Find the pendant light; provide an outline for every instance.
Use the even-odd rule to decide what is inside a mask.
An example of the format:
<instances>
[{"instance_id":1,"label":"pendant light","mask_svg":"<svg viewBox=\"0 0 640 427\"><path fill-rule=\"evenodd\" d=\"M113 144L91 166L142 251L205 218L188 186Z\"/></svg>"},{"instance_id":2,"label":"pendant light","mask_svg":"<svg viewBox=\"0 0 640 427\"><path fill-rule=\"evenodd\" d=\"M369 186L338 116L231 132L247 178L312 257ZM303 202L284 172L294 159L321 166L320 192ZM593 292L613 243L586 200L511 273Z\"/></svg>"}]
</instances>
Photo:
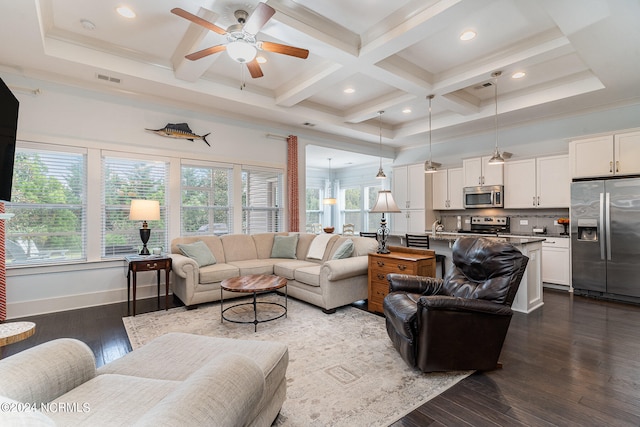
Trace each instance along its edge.
<instances>
[{"instance_id":1,"label":"pendant light","mask_svg":"<svg viewBox=\"0 0 640 427\"><path fill-rule=\"evenodd\" d=\"M495 148L494 152L492 156L488 162L488 164L503 164L505 160L499 151L498 144L498 83L498 77L501 76L502 72L498 71L492 74L492 77L494 77L495 109L495 144Z\"/></svg>"},{"instance_id":2,"label":"pendant light","mask_svg":"<svg viewBox=\"0 0 640 427\"><path fill-rule=\"evenodd\" d=\"M337 203L337 199L333 197L332 196L332 191L331 170L332 172L331 165L331 158L328 158L329 164L329 183L330 183L328 191L328 197L327 197L323 199L323 204L326 205L334 205Z\"/></svg>"},{"instance_id":3,"label":"pendant light","mask_svg":"<svg viewBox=\"0 0 640 427\"><path fill-rule=\"evenodd\" d=\"M382 163L382 123L381 118L384 111L380 110L382 111L378 111L379 117L379 149L380 163L379 170L376 176L376 179L386 179L386 176L383 170Z\"/></svg>"},{"instance_id":4,"label":"pendant light","mask_svg":"<svg viewBox=\"0 0 640 427\"><path fill-rule=\"evenodd\" d=\"M433 97L434 99L434 94L427 96L429 103L429 160L425 162L424 169L424 173L434 173L437 171L437 167L435 165L432 160L432 102Z\"/></svg>"}]
</instances>

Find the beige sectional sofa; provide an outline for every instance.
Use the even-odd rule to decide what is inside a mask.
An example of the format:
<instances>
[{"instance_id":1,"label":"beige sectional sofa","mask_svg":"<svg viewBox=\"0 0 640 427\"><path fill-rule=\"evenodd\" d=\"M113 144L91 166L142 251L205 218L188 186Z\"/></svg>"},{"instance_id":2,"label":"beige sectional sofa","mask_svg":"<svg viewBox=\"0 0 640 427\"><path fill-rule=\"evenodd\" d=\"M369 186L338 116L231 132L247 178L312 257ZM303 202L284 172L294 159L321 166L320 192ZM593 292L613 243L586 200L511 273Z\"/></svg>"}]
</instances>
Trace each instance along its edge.
<instances>
[{"instance_id":1,"label":"beige sectional sofa","mask_svg":"<svg viewBox=\"0 0 640 427\"><path fill-rule=\"evenodd\" d=\"M0 361L0 425L5 426L156 426L271 426L286 399L286 372L289 360L287 346L279 342L208 337L181 333L168 333L97 370L92 350L81 341L66 338L54 340L23 351Z\"/></svg>"},{"instance_id":2,"label":"beige sectional sofa","mask_svg":"<svg viewBox=\"0 0 640 427\"><path fill-rule=\"evenodd\" d=\"M218 236L195 236L175 238L171 244L172 270L171 290L188 307L203 303L221 300L220 283L225 279L238 276L256 274L274 274L288 279L287 291L288 295L315 305L330 313L337 308L368 297L367 277L368 269L368 253L377 251L377 243L375 239L365 237L281 232L283 233L237 234ZM195 260L182 254L178 245L191 244L198 241L204 242L215 258L215 264L200 267ZM272 257L276 236L291 236L298 235L294 254L290 258ZM334 259L336 252L340 251L347 240L353 241L353 252L346 258ZM224 299L243 295L225 292Z\"/></svg>"}]
</instances>

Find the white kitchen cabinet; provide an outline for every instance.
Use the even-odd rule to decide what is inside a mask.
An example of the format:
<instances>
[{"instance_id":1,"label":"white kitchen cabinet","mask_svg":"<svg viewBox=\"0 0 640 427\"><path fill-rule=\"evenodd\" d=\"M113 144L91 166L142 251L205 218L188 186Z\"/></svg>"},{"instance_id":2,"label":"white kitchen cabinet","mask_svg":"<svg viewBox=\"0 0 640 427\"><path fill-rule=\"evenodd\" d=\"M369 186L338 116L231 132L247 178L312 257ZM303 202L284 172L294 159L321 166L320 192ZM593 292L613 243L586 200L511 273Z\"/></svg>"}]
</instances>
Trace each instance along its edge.
<instances>
[{"instance_id":1,"label":"white kitchen cabinet","mask_svg":"<svg viewBox=\"0 0 640 427\"><path fill-rule=\"evenodd\" d=\"M463 202L463 172L462 168L451 168L453 169L440 170L433 174L432 193L433 210L451 210L464 209Z\"/></svg>"},{"instance_id":2,"label":"white kitchen cabinet","mask_svg":"<svg viewBox=\"0 0 640 427\"><path fill-rule=\"evenodd\" d=\"M564 155L522 160L509 161L504 164L504 180L505 184L504 193L505 209L528 208L568 208L570 204L570 186L571 180L569 170L569 157Z\"/></svg>"},{"instance_id":3,"label":"white kitchen cabinet","mask_svg":"<svg viewBox=\"0 0 640 427\"><path fill-rule=\"evenodd\" d=\"M408 233L410 234L414 233L421 234L425 233L426 228L424 223L426 218L424 209L420 210L404 210L400 213L392 213L392 221L390 233L394 235L403 235Z\"/></svg>"},{"instance_id":4,"label":"white kitchen cabinet","mask_svg":"<svg viewBox=\"0 0 640 427\"><path fill-rule=\"evenodd\" d=\"M463 161L463 179L464 187L477 186L482 185L486 186L495 185L503 185L503 164L491 165L488 162L492 156L482 156L484 157L465 159Z\"/></svg>"},{"instance_id":5,"label":"white kitchen cabinet","mask_svg":"<svg viewBox=\"0 0 640 427\"><path fill-rule=\"evenodd\" d=\"M608 135L571 141L569 145L569 153L571 161L571 177L576 178L581 178L615 176L631 175L640 173L640 132L630 132L613 135Z\"/></svg>"},{"instance_id":6,"label":"white kitchen cabinet","mask_svg":"<svg viewBox=\"0 0 640 427\"><path fill-rule=\"evenodd\" d=\"M396 203L400 209L425 209L425 181L424 164L417 164L393 168L393 196Z\"/></svg>"},{"instance_id":7,"label":"white kitchen cabinet","mask_svg":"<svg viewBox=\"0 0 640 427\"><path fill-rule=\"evenodd\" d=\"M559 238L547 237L542 244L542 279L545 284L563 285L569 288L571 284L570 269L571 264L570 255L570 238Z\"/></svg>"},{"instance_id":8,"label":"white kitchen cabinet","mask_svg":"<svg viewBox=\"0 0 640 427\"><path fill-rule=\"evenodd\" d=\"M529 313L542 306L543 302L542 268L541 261L542 244L539 242L519 244L515 245L523 254L529 258L526 269L511 307L515 311Z\"/></svg>"}]
</instances>

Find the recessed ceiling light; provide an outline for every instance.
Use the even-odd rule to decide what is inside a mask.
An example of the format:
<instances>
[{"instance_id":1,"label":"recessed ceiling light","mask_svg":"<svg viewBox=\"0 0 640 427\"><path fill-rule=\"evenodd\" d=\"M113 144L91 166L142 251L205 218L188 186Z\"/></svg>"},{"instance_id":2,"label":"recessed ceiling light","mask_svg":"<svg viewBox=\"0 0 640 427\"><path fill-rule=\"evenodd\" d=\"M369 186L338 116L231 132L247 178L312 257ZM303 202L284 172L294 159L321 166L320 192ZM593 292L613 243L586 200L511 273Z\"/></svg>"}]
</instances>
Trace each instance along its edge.
<instances>
[{"instance_id":1,"label":"recessed ceiling light","mask_svg":"<svg viewBox=\"0 0 640 427\"><path fill-rule=\"evenodd\" d=\"M135 18L136 16L135 12L130 8L126 6L120 6L116 8L117 13L126 18Z\"/></svg>"},{"instance_id":2,"label":"recessed ceiling light","mask_svg":"<svg viewBox=\"0 0 640 427\"><path fill-rule=\"evenodd\" d=\"M514 79L518 79L522 78L527 74L524 72L519 71L512 74L512 78Z\"/></svg>"},{"instance_id":3,"label":"recessed ceiling light","mask_svg":"<svg viewBox=\"0 0 640 427\"><path fill-rule=\"evenodd\" d=\"M265 57L261 56L257 56L256 59L257 62L261 64L266 63L267 61L267 59Z\"/></svg>"},{"instance_id":4,"label":"recessed ceiling light","mask_svg":"<svg viewBox=\"0 0 640 427\"><path fill-rule=\"evenodd\" d=\"M411 108L405 108L401 111L403 112L401 113L408 114L412 112Z\"/></svg>"},{"instance_id":5,"label":"recessed ceiling light","mask_svg":"<svg viewBox=\"0 0 640 427\"><path fill-rule=\"evenodd\" d=\"M471 30L466 30L461 34L459 38L463 41L467 41L472 39L476 37L477 33Z\"/></svg>"},{"instance_id":6,"label":"recessed ceiling light","mask_svg":"<svg viewBox=\"0 0 640 427\"><path fill-rule=\"evenodd\" d=\"M343 92L347 94L350 94L355 92L355 89L351 88L345 88Z\"/></svg>"}]
</instances>

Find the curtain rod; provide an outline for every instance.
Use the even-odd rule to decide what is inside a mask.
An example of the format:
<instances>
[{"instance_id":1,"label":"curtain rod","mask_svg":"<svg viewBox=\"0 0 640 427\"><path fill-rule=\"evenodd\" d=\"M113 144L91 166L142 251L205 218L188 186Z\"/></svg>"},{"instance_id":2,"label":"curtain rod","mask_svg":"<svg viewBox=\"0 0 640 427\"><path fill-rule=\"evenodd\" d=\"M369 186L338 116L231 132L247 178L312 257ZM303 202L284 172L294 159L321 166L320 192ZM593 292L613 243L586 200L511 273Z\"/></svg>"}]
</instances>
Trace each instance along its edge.
<instances>
[{"instance_id":1,"label":"curtain rod","mask_svg":"<svg viewBox=\"0 0 640 427\"><path fill-rule=\"evenodd\" d=\"M267 138L272 139L285 140L285 142L288 138L289 137L275 134L267 133L266 136Z\"/></svg>"}]
</instances>

